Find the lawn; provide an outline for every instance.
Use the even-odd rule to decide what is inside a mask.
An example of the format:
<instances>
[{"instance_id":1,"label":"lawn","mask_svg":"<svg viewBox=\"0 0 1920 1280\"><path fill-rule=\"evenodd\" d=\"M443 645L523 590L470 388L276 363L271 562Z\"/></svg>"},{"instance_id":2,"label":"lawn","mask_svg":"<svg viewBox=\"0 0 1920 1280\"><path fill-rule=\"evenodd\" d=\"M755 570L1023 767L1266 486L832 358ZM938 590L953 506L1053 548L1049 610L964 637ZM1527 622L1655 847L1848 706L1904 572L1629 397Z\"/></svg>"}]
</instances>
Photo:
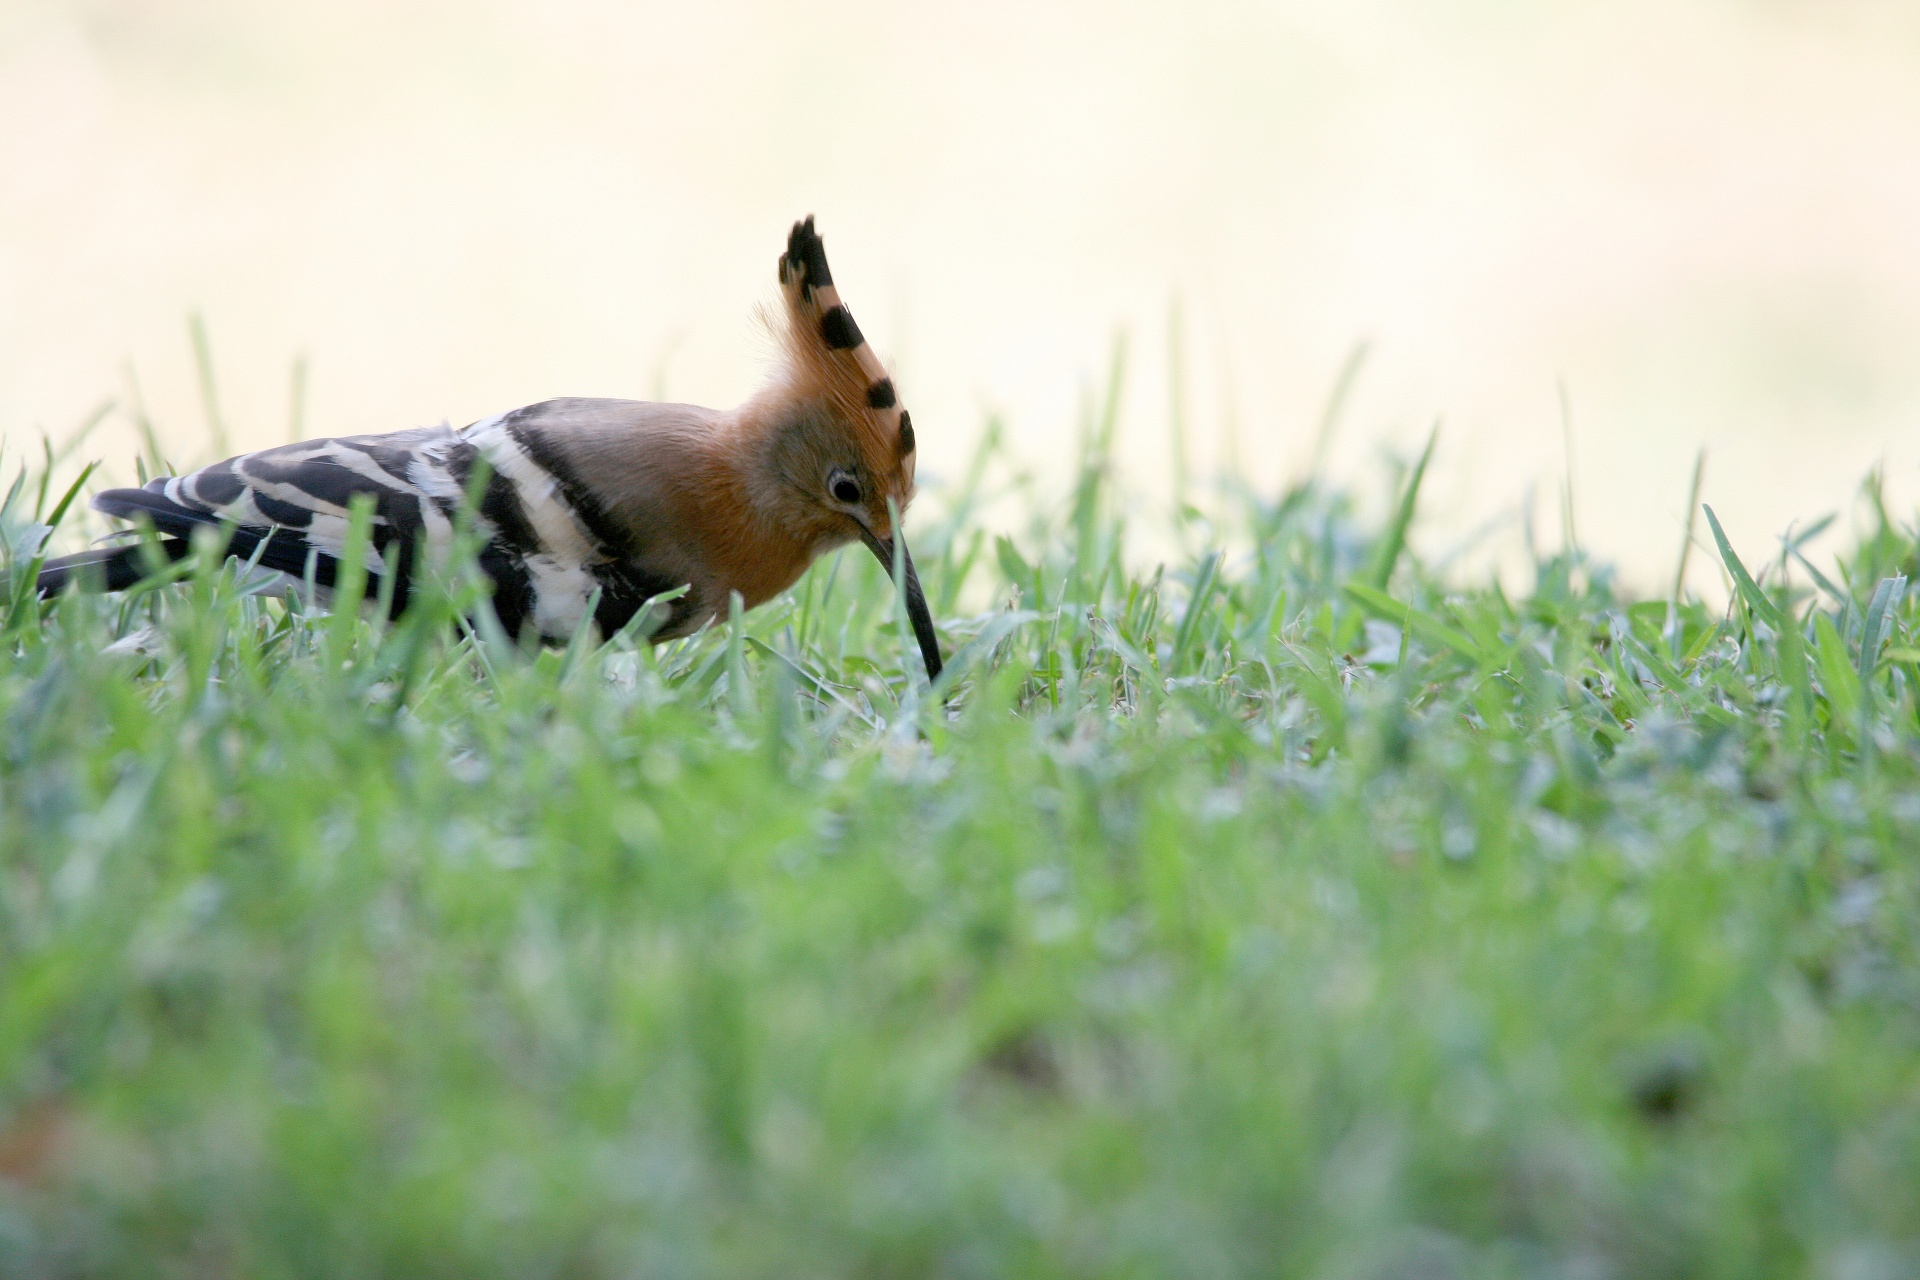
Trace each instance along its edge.
<instances>
[{"instance_id":1,"label":"lawn","mask_svg":"<svg viewBox=\"0 0 1920 1280\"><path fill-rule=\"evenodd\" d=\"M996 455L925 499L909 524L951 667L930 692L886 579L858 547L819 564L787 598L700 636L652 650L629 634L537 654L452 622L476 588L458 576L395 625L257 595L210 549L179 583L125 597L13 598L0 648L0 1276L287 1277L1898 1277L1920 1270L1920 619L1908 594L1917 534L1866 496L1819 544L1731 547L1700 514L1694 577L1725 576L1732 604L1627 596L1578 548L1543 549L1524 593L1439 575L1415 553L1420 467L1398 472L1383 521L1315 482L1275 496L1223 493L1158 540L1186 550L1156 569L1107 465L1110 419L1090 426L1078 484L1007 539L981 531L1005 467ZM27 476L0 531L23 558L59 494Z\"/></svg>"}]
</instances>

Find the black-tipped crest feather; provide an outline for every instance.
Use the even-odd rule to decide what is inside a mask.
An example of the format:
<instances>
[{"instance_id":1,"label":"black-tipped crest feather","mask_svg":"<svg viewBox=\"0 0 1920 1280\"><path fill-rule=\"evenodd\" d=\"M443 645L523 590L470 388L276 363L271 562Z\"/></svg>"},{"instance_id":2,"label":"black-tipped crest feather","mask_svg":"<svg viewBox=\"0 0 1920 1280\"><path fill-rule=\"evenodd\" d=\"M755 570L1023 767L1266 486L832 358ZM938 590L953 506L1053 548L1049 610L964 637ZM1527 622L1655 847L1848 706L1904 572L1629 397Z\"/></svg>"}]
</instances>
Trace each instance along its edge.
<instances>
[{"instance_id":1,"label":"black-tipped crest feather","mask_svg":"<svg viewBox=\"0 0 1920 1280\"><path fill-rule=\"evenodd\" d=\"M791 231L787 251L781 261L781 276L783 284L797 271L805 296L810 297L813 289L830 286L833 282L825 254L823 242L814 230L814 217L810 215L803 220L795 223Z\"/></svg>"}]
</instances>

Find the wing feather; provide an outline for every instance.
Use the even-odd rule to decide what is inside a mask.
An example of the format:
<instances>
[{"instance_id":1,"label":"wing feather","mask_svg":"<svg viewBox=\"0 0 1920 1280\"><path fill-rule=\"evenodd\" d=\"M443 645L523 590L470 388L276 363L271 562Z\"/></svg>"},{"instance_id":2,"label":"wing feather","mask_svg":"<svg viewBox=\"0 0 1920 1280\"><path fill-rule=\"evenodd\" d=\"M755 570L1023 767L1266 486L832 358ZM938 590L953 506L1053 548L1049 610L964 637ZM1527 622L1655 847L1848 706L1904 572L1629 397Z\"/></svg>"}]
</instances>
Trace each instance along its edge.
<instances>
[{"instance_id":1,"label":"wing feather","mask_svg":"<svg viewBox=\"0 0 1920 1280\"><path fill-rule=\"evenodd\" d=\"M590 497L593 488L530 430L545 406L533 406L456 431L446 426L378 435L304 441L230 458L182 476L155 479L143 488L107 490L92 501L96 510L125 519L145 519L170 538L187 539L202 525L228 532L230 553L295 576L303 576L311 559L321 585L333 585L353 503L361 494L372 498L372 541L382 560L369 569L397 575L394 608L401 608L419 547L442 548L451 541L453 522L475 469L483 460L491 473L478 503L477 526L486 542L479 562L496 586L494 605L509 633L530 621L550 639L571 636L597 589L601 594L596 617L603 627L624 622L647 598L676 586L629 563L635 549Z\"/></svg>"}]
</instances>

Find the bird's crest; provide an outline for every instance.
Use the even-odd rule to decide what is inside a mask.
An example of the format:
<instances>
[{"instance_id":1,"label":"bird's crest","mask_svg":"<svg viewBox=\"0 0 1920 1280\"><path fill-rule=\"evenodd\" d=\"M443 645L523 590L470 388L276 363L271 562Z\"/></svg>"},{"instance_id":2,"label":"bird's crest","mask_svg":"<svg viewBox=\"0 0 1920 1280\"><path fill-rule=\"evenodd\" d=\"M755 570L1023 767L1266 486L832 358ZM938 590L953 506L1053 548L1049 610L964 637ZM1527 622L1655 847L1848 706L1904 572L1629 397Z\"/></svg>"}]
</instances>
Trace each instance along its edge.
<instances>
[{"instance_id":1,"label":"bird's crest","mask_svg":"<svg viewBox=\"0 0 1920 1280\"><path fill-rule=\"evenodd\" d=\"M908 490L912 487L916 453L913 424L878 356L865 339L833 283L822 242L811 216L793 226L786 251L779 261L779 276L785 295L786 324L782 327L790 370L804 392L830 400L846 420L857 425L868 460L879 474L901 474Z\"/></svg>"}]
</instances>

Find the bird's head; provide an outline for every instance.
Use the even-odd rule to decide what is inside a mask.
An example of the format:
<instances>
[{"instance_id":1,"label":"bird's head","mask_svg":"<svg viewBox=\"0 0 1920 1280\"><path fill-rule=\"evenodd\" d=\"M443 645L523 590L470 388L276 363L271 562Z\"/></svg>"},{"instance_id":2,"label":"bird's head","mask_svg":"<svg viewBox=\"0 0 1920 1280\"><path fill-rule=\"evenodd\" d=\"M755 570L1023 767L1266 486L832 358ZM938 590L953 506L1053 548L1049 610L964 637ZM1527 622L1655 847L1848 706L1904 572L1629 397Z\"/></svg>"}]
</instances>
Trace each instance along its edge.
<instances>
[{"instance_id":1,"label":"bird's head","mask_svg":"<svg viewBox=\"0 0 1920 1280\"><path fill-rule=\"evenodd\" d=\"M897 559L904 572L908 608L931 676L939 674L940 662L930 619L903 536L894 523L913 500L916 456L914 425L892 381L834 287L823 245L811 217L794 225L778 269L784 296L783 314L777 323L784 354L777 394L766 407L773 420L767 440L781 521L815 553L856 540L865 544L893 574Z\"/></svg>"}]
</instances>

